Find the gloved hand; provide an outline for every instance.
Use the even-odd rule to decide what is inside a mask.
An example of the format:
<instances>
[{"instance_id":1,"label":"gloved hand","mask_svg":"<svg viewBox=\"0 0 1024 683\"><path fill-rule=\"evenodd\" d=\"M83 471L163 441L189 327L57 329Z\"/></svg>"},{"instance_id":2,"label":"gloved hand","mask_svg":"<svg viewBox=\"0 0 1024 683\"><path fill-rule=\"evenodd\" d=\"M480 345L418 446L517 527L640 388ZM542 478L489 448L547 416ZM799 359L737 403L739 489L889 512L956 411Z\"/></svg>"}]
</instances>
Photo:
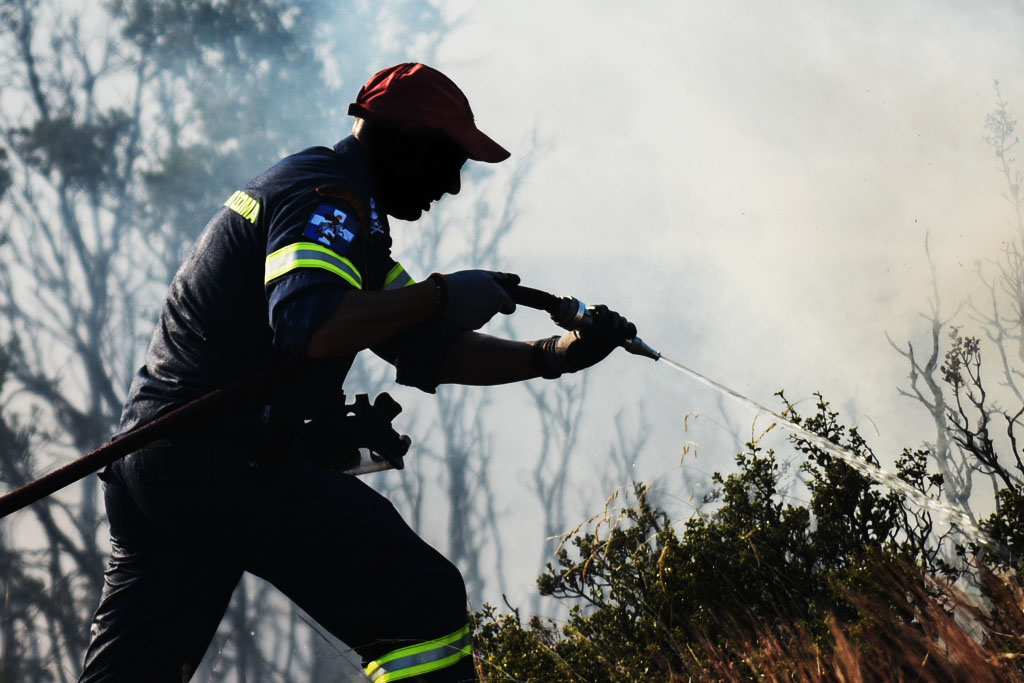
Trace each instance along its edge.
<instances>
[{"instance_id":1,"label":"gloved hand","mask_svg":"<svg viewBox=\"0 0 1024 683\"><path fill-rule=\"evenodd\" d=\"M635 337L637 332L636 327L621 315L603 305L588 308L590 324L580 330L569 331L560 336L554 336L534 343L534 363L543 378L555 378L566 372L575 372L594 365L608 356L613 350L627 339Z\"/></svg>"},{"instance_id":2,"label":"gloved hand","mask_svg":"<svg viewBox=\"0 0 1024 683\"><path fill-rule=\"evenodd\" d=\"M475 330L481 327L499 312L509 315L515 311L516 305L505 288L519 284L520 280L519 275L482 270L464 270L440 276L435 274L430 277L439 278L443 290L439 302L438 317L448 320L465 329Z\"/></svg>"}]
</instances>

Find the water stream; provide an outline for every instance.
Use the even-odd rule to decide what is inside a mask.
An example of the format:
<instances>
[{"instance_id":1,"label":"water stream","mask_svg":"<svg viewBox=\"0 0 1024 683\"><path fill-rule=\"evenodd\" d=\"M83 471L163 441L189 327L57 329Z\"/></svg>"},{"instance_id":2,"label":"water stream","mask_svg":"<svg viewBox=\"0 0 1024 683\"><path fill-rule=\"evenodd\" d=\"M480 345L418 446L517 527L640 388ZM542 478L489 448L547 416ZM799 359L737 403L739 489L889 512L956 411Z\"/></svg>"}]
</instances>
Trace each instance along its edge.
<instances>
[{"instance_id":1,"label":"water stream","mask_svg":"<svg viewBox=\"0 0 1024 683\"><path fill-rule=\"evenodd\" d=\"M865 460L854 453L804 428L765 406L661 354L660 359L670 366L705 385L760 413L768 414L783 428L840 459L865 476L903 495L917 506L927 510L956 527L973 540L989 549L1002 553L1006 550L974 523L969 515L959 507L930 498L891 472L885 470Z\"/></svg>"}]
</instances>

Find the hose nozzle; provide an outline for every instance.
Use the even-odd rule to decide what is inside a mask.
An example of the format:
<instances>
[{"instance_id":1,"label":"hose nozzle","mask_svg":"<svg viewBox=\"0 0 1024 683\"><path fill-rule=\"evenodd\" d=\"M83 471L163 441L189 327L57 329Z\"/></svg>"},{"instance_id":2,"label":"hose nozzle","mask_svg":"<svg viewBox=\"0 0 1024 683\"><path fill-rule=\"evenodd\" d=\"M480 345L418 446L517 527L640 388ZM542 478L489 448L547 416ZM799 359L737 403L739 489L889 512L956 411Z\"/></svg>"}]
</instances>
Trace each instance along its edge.
<instances>
[{"instance_id":1,"label":"hose nozzle","mask_svg":"<svg viewBox=\"0 0 1024 683\"><path fill-rule=\"evenodd\" d=\"M554 311L550 312L553 322L564 329L571 330L579 330L584 329L592 323L592 311L581 301L573 297L559 297L558 304ZM647 357L657 361L662 355L637 337L635 336L624 341L621 346L630 353Z\"/></svg>"},{"instance_id":2,"label":"hose nozzle","mask_svg":"<svg viewBox=\"0 0 1024 683\"><path fill-rule=\"evenodd\" d=\"M538 290L518 285L509 289L510 294L516 303L548 312L555 324L567 330L583 330L592 323L592 312L583 302L574 297L560 297ZM662 355L642 341L638 336L624 340L621 346L630 353L658 360Z\"/></svg>"}]
</instances>

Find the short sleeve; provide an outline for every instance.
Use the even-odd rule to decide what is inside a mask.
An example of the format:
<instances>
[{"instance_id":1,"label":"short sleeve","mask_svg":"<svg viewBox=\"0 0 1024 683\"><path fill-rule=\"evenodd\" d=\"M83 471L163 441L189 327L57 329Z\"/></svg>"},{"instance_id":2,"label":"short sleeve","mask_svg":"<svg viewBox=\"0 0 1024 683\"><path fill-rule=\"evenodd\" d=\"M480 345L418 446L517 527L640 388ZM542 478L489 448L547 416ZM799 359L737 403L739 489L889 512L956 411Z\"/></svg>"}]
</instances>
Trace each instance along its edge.
<instances>
[{"instance_id":1,"label":"short sleeve","mask_svg":"<svg viewBox=\"0 0 1024 683\"><path fill-rule=\"evenodd\" d=\"M264 275L264 283L275 346L292 358L304 355L311 335L324 323L349 291L362 289L364 276L360 269L364 261L362 232L357 211L349 204L336 198L309 204L294 213L291 220L280 219L270 228Z\"/></svg>"}]
</instances>

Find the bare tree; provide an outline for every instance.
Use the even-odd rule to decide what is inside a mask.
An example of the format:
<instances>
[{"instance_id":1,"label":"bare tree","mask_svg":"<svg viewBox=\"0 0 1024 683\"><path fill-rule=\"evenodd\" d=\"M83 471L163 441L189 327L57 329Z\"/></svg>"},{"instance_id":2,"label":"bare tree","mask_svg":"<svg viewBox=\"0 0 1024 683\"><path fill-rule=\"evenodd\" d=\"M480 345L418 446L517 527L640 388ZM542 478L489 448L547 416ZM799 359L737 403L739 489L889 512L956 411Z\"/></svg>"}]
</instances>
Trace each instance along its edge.
<instances>
[{"instance_id":1,"label":"bare tree","mask_svg":"<svg viewBox=\"0 0 1024 683\"><path fill-rule=\"evenodd\" d=\"M997 494L1002 490L1019 491L1024 469L1018 442L1024 407L1024 223L1021 208L1022 176L1012 152L1017 145L1016 122L997 82L995 83L996 109L986 117L984 140L993 150L1004 186L1001 194L1011 208L1010 231L999 255L990 261L988 269L979 265L978 274L986 293L985 303L971 303L970 316L982 334L981 339L966 335L952 323L964 305L947 317L941 313L935 265L926 239L925 247L932 273L932 290L929 313L924 316L929 325L929 345L922 355L909 341L904 347L890 342L909 364L909 386L899 391L925 407L935 424L935 442L926 444L943 479L946 499L976 519L972 498L976 476L988 480ZM987 376L981 360L986 348L999 358L995 371Z\"/></svg>"},{"instance_id":2,"label":"bare tree","mask_svg":"<svg viewBox=\"0 0 1024 683\"><path fill-rule=\"evenodd\" d=\"M945 483L944 491L947 501L960 507L973 517L970 500L973 489L973 473L969 455L962 450L955 448L950 435L948 416L950 410L945 393L946 386L940 373L942 362L944 334L949 328L950 321L961 311L963 304L950 317L944 317L941 311L937 275L926 235L925 248L931 271L932 290L929 302L929 312L922 315L929 327L929 343L923 356L915 348L912 342L907 342L905 348L900 347L887 335L890 345L905 358L909 366L909 387L899 389L899 394L921 403L932 418L935 430L935 441L925 444Z\"/></svg>"},{"instance_id":3,"label":"bare tree","mask_svg":"<svg viewBox=\"0 0 1024 683\"><path fill-rule=\"evenodd\" d=\"M130 297L137 281L120 256L130 245L137 170L142 154L140 142L141 89L150 60L143 50L130 62L117 53L114 35L101 31L96 45L82 17L60 13L49 3L20 1L4 3L1 27L4 36L0 138L10 165L12 180L0 213L4 237L0 265L0 333L8 340L8 403L13 411L29 410L35 429L30 451L21 458L16 450L1 452L3 480L11 487L23 484L55 460L96 447L107 437L119 411L120 389L128 384L124 359L133 357L134 336L122 333L132 326ZM61 496L30 508L43 533L40 545L24 556L46 557L45 567L36 563L34 577L49 600L33 628L48 659L46 675L61 681L73 676L86 642L86 623L102 584L101 524L95 479L89 477L72 496ZM117 105L102 106L103 84L110 79L122 79L130 85Z\"/></svg>"}]
</instances>

